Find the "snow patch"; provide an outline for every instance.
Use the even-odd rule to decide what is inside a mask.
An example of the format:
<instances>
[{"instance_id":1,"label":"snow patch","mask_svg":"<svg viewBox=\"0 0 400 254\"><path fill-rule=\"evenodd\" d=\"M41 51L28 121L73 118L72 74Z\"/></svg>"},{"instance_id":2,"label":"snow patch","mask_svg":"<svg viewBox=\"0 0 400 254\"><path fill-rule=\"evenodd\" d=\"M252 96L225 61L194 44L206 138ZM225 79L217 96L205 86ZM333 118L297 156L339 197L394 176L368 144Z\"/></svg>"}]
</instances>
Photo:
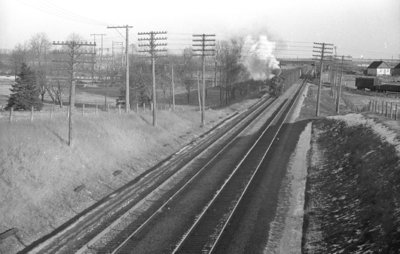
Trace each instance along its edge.
<instances>
[{"instance_id":1,"label":"snow patch","mask_svg":"<svg viewBox=\"0 0 400 254\"><path fill-rule=\"evenodd\" d=\"M305 189L307 174L307 155L311 146L310 142L312 133L312 124L308 123L305 129L300 135L296 148L293 154L291 155L285 179L280 190L277 211L274 221L270 225L270 229L267 243L262 253L284 253L289 254L300 253L301 247L302 231L304 211Z\"/></svg>"},{"instance_id":2,"label":"snow patch","mask_svg":"<svg viewBox=\"0 0 400 254\"><path fill-rule=\"evenodd\" d=\"M289 121L291 123L295 122L298 118L300 114L301 110L303 106L304 101L307 96L308 92L309 83L306 83L306 84L302 92L302 94L299 99L294 109Z\"/></svg>"}]
</instances>

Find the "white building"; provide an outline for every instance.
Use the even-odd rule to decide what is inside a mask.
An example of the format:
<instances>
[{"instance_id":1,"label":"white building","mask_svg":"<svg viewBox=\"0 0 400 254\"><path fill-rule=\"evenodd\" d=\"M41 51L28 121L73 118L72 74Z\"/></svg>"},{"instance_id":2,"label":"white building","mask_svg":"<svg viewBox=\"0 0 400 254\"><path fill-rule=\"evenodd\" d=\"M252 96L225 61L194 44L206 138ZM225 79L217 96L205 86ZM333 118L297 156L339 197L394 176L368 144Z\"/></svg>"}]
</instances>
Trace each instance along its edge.
<instances>
[{"instance_id":1,"label":"white building","mask_svg":"<svg viewBox=\"0 0 400 254\"><path fill-rule=\"evenodd\" d=\"M367 75L374 76L378 76L389 75L391 74L391 70L390 66L386 63L382 61L373 61L367 68Z\"/></svg>"}]
</instances>

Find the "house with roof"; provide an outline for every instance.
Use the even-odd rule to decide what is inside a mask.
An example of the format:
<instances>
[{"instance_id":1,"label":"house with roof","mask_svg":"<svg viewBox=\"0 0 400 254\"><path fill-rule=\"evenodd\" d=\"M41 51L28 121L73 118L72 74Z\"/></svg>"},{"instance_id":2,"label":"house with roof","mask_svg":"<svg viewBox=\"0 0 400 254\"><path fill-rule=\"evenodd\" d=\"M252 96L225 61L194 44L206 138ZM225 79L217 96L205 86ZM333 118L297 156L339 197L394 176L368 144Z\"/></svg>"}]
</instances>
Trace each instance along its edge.
<instances>
[{"instance_id":1,"label":"house with roof","mask_svg":"<svg viewBox=\"0 0 400 254\"><path fill-rule=\"evenodd\" d=\"M392 70L391 75L394 76L400 76L400 63L398 64L392 68Z\"/></svg>"},{"instance_id":2,"label":"house with roof","mask_svg":"<svg viewBox=\"0 0 400 254\"><path fill-rule=\"evenodd\" d=\"M377 76L390 75L391 73L391 68L388 64L383 61L373 61L367 68L367 75L373 76Z\"/></svg>"}]
</instances>

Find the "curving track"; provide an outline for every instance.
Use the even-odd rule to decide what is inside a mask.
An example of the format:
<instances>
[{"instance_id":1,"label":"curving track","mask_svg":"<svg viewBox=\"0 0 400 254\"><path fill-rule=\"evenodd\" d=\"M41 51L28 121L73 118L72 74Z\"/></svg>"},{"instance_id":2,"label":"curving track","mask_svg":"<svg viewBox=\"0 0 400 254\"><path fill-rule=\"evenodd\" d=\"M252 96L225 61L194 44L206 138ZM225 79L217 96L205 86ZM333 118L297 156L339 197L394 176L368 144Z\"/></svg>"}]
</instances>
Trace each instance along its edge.
<instances>
[{"instance_id":1,"label":"curving track","mask_svg":"<svg viewBox=\"0 0 400 254\"><path fill-rule=\"evenodd\" d=\"M208 253L214 250L234 215L247 192L278 135L302 89L303 85L296 91L294 96L280 105L264 123L259 134L244 138L240 135L249 128L249 124L245 127L208 163L184 185L167 200L146 220L129 233L120 235L117 239L125 239L117 244L112 242L97 250L98 253ZM248 147L245 152L239 151L237 147ZM262 115L261 110L253 120Z\"/></svg>"},{"instance_id":2,"label":"curving track","mask_svg":"<svg viewBox=\"0 0 400 254\"><path fill-rule=\"evenodd\" d=\"M114 230L113 227L120 222L120 218L129 213L140 205L153 193L159 191L159 187L167 183L182 171L187 171L175 188L167 191L164 196L168 197L195 175L200 172L199 169L212 162L232 141L245 127L265 110L274 100L264 98L244 112L229 119L223 124L217 126L204 135L198 140L190 144L158 165L125 186L114 192L76 216L56 230L33 243L20 253L57 253L92 252L96 253L99 252L91 247L99 240L110 231ZM156 205L151 207L137 219L136 224L141 223L152 213L161 207ZM120 240L115 243L120 244Z\"/></svg>"},{"instance_id":3,"label":"curving track","mask_svg":"<svg viewBox=\"0 0 400 254\"><path fill-rule=\"evenodd\" d=\"M199 217L192 226L186 235L177 245L172 253L213 253L219 241L225 232L240 204L246 196L249 188L254 182L255 178L262 169L262 165L288 116L301 90L301 86L296 94L291 100L287 100L273 120L274 126L268 126L263 132L239 164L233 175L231 175L228 182L223 186L218 194L210 202L207 208ZM248 195L247 198L253 198ZM220 251L215 253L222 253ZM260 154L262 155L260 160Z\"/></svg>"}]
</instances>

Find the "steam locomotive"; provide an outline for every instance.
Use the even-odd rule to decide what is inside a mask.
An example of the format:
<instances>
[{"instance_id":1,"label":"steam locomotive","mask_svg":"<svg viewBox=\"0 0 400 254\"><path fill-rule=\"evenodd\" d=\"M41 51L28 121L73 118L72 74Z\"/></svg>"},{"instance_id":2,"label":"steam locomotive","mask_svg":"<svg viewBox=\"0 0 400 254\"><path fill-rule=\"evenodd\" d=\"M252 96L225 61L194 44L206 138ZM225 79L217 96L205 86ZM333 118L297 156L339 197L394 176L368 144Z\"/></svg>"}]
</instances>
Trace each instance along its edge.
<instances>
[{"instance_id":1,"label":"steam locomotive","mask_svg":"<svg viewBox=\"0 0 400 254\"><path fill-rule=\"evenodd\" d=\"M291 69L283 69L280 73L269 80L266 81L267 85L267 87L268 85L270 90L270 94L274 96L278 96L282 94L285 90L299 79L303 77L307 73L310 68L310 66L301 66L303 67L299 67Z\"/></svg>"}]
</instances>

